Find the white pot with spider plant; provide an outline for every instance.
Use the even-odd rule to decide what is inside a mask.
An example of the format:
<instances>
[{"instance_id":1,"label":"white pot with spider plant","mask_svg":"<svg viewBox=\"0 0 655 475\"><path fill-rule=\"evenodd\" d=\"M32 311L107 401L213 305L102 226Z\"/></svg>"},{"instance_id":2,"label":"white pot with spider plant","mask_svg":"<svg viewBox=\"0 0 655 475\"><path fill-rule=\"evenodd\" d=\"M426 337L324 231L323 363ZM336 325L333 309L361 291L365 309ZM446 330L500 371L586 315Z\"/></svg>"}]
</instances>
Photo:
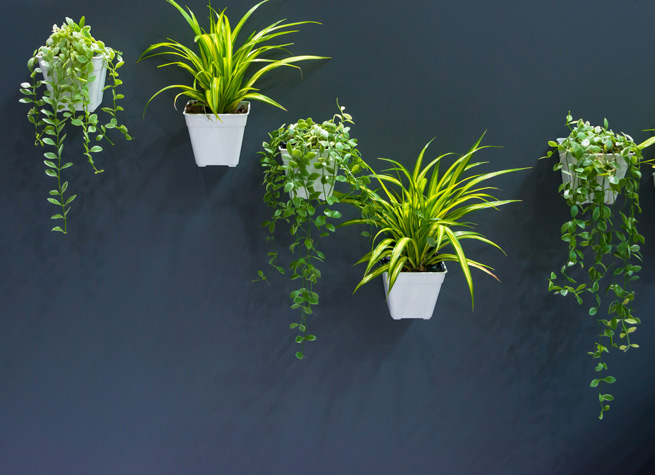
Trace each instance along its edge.
<instances>
[{"instance_id":1,"label":"white pot with spider plant","mask_svg":"<svg viewBox=\"0 0 655 475\"><path fill-rule=\"evenodd\" d=\"M270 59L270 53L287 52L288 44L269 44L272 39L296 32L290 28L300 25L318 22L308 21L285 23L278 21L253 33L238 46L239 34L250 16L265 0L252 7L232 29L224 10L218 12L209 5L210 21L208 33L201 27L192 11L187 7L188 13L173 0L166 0L179 11L193 31L196 51L174 40L154 44L145 50L139 60L162 55L171 55L176 60L158 67L177 66L190 75L193 80L191 86L178 84L164 87L153 95L146 106L158 95L167 90L180 90L173 103L182 95L190 98L185 107L184 114L197 166L218 165L233 167L238 164L244 132L250 110L250 101L260 101L285 110L280 104L269 97L260 93L256 86L257 81L265 74L280 67L300 68L294 64L301 61L329 58L309 55L292 56L281 59Z\"/></svg>"},{"instance_id":2,"label":"white pot with spider plant","mask_svg":"<svg viewBox=\"0 0 655 475\"><path fill-rule=\"evenodd\" d=\"M274 243L275 231L283 227L289 231L292 241L288 248L294 256L287 265L279 265L289 254L285 253L279 254L275 248L268 253L270 266L283 275L287 275L300 286L290 294L292 310L299 310L300 316L290 326L300 347L295 354L298 359L305 358L304 344L316 340L316 336L308 332L309 318L320 299L316 287L321 275L318 267L327 257L319 250L320 240L336 230L333 222L342 216L334 207L346 194L333 192L336 181L347 181L356 189L368 182L368 177L357 177L362 169L362 162L355 139L351 138L347 124L352 123L352 117L340 107L340 112L331 119L319 124L308 118L269 133L269 141L263 144L261 163L264 173L265 194L264 201L273 211L270 220L263 223L270 235L266 240ZM260 280L269 281L261 269L258 273ZM332 163L329 172L320 164Z\"/></svg>"},{"instance_id":3,"label":"white pot with spider plant","mask_svg":"<svg viewBox=\"0 0 655 475\"><path fill-rule=\"evenodd\" d=\"M126 127L117 122L117 112L124 110L116 102L124 97L115 91L121 83L117 70L124 64L119 51L113 50L91 36L90 28L82 17L78 24L68 17L61 27L54 26L52 33L44 45L34 52L28 63L32 82L21 83L21 93L25 95L19 102L33 104L27 116L35 128L35 144L45 147L48 151L44 153L45 174L57 180L57 187L50 191L47 200L58 208L58 212L50 218L61 222L51 230L67 234L68 214L77 195L70 195L68 181L63 180L62 171L72 166L74 162L64 161L64 146L68 137L67 130L70 125L82 128L83 152L96 174L104 171L96 167L93 156L104 149L99 145L91 145L91 139L111 141L108 136L109 129L117 129L127 140L131 140ZM112 103L97 113L93 113L101 103L105 89L112 92ZM104 87L107 71L112 83ZM100 122L102 116L107 117L107 123ZM38 79L42 73L43 79Z\"/></svg>"},{"instance_id":4,"label":"white pot with spider plant","mask_svg":"<svg viewBox=\"0 0 655 475\"><path fill-rule=\"evenodd\" d=\"M475 187L479 184L494 177L523 169L510 169L465 177L463 173L483 163L471 163L474 154L485 147L480 145L484 133L471 149L440 174L439 170L444 158L451 154L441 155L422 168L423 157L431 141L421 151L411 172L399 162L388 159L380 159L392 164L391 168L381 173L372 173L369 178L379 187L361 186L358 197L347 200L361 211L363 218L349 221L345 224L368 224L374 231L371 249L358 263L368 263L364 275L355 290L382 274L388 308L393 319L428 319L432 317L439 293L447 271L444 263L452 261L459 264L465 276L473 303L473 284L470 268L476 268L495 278L491 267L468 258L464 251L463 240L479 241L502 250L498 245L471 229L471 223L462 220L476 210L494 209L517 200L499 200L488 194L489 186Z\"/></svg>"}]
</instances>

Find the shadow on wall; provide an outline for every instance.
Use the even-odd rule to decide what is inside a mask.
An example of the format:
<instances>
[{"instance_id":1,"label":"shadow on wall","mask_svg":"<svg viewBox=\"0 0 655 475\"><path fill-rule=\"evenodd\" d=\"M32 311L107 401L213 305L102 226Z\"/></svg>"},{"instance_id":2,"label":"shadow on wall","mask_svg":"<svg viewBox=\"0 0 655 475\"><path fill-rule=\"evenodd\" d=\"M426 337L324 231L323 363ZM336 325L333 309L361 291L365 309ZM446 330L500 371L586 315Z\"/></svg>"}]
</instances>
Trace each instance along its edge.
<instances>
[{"instance_id":1,"label":"shadow on wall","mask_svg":"<svg viewBox=\"0 0 655 475\"><path fill-rule=\"evenodd\" d=\"M503 285L512 289L517 297L507 315L512 317L502 322L503 330L510 333L504 340L506 347L499 352L502 359L501 363L507 378L530 381L530 391L535 397L547 390L550 397L563 398L562 403L570 397L565 391L556 389L568 383L578 385L594 370L590 360L587 365L587 351L592 349L593 338L597 333L595 323L573 299L565 299L548 292L548 275L560 268L567 251L566 243L560 240L560 225L568 219L569 212L565 202L557 192L561 175L552 171L552 162L545 159L538 162L524 181L517 197L523 201L521 205L508 210L516 224L516 233L521 243L517 243L512 252L519 263L519 268L511 275L507 275ZM540 309L535 313L525 314L524 309ZM581 364L570 364L579 360Z\"/></svg>"},{"instance_id":2,"label":"shadow on wall","mask_svg":"<svg viewBox=\"0 0 655 475\"><path fill-rule=\"evenodd\" d=\"M560 173L552 171L553 159L538 161L516 196L523 201L520 207L508 208L521 243L516 242L511 252L520 262L516 273L506 276L504 286L512 288L517 298L507 312L509 318L503 321L501 330L510 334L501 340L506 346L498 351L504 378L510 381L519 380L529 382L529 397L538 405L546 407L550 404L560 408L560 412L544 414L535 410L535 420L546 430L554 429L570 421L593 404L595 395L587 386L594 375L594 364L587 352L593 350L593 343L600 330L595 318L588 316L585 305L581 306L571 299L548 293L548 276L553 271L559 272L567 253L567 243L560 240L560 226L569 219L569 208L557 191L561 181ZM637 292L651 284L646 278L637 283ZM642 180L642 202L647 196L652 202L652 188L644 194ZM640 222L653 221L645 209ZM532 314L525 314L524 309L540 309ZM648 222L640 230L652 228L652 223ZM648 267L648 256L644 256L644 268ZM644 271L642 278L651 274ZM653 187L649 179L646 185ZM649 235L644 233L648 244ZM547 405L545 400L553 401Z\"/></svg>"},{"instance_id":3,"label":"shadow on wall","mask_svg":"<svg viewBox=\"0 0 655 475\"><path fill-rule=\"evenodd\" d=\"M644 402L635 413L641 414L641 417L634 417L635 423L625 429L619 437L606 440L604 447L598 447L606 456L580 460L577 470L572 468L571 473L617 473L641 475L650 475L655 473L655 454L653 450L655 446L655 434L652 429L655 425L655 408L651 403L655 398L655 391L648 396L643 398ZM640 442L635 444L635 434Z\"/></svg>"},{"instance_id":4,"label":"shadow on wall","mask_svg":"<svg viewBox=\"0 0 655 475\"><path fill-rule=\"evenodd\" d=\"M219 189L227 174L227 167L212 167L200 168L195 164L186 128L181 128L169 137L161 146L154 146L148 152L151 157L158 157L150 162L148 169L143 172L142 180L135 191L137 199L141 200L155 210L159 212L189 215L196 213L205 205L212 189Z\"/></svg>"}]
</instances>

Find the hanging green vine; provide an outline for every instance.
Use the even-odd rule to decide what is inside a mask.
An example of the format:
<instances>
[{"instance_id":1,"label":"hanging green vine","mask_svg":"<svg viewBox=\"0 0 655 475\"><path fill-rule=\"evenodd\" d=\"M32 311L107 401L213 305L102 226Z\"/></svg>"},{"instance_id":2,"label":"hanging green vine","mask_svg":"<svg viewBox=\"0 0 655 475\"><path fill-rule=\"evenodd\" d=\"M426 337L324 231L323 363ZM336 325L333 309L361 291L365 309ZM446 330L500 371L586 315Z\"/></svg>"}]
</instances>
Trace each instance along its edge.
<instances>
[{"instance_id":1,"label":"hanging green vine","mask_svg":"<svg viewBox=\"0 0 655 475\"><path fill-rule=\"evenodd\" d=\"M68 214L77 195L67 195L69 181L63 181L61 172L74 164L64 161L63 151L67 137L66 128L68 124L82 128L84 154L96 174L104 171L96 167L93 155L102 151L102 146L91 144L94 134L97 141L105 140L113 145L107 134L109 129L117 129L128 140L132 140L126 127L118 123L117 112L124 110L116 102L125 97L115 91L122 84L117 71L124 63L120 52L105 46L103 42L94 40L83 16L77 24L68 17L61 27L53 26L53 31L46 44L35 51L28 64L32 81L21 83L22 103L33 104L28 113L28 118L35 128L35 144L47 148L44 154L45 174L57 180L57 187L49 192L48 201L57 207L59 212L50 217L54 220L61 220L61 224L51 230L67 234ZM112 97L111 106L100 108L109 117L106 123L101 123L99 117L90 107L92 100L89 95L89 83L101 80L94 76L93 59L101 56L111 82L102 89L111 91Z\"/></svg>"},{"instance_id":2,"label":"hanging green vine","mask_svg":"<svg viewBox=\"0 0 655 475\"><path fill-rule=\"evenodd\" d=\"M305 358L304 343L316 340L316 336L308 332L308 321L319 301L316 285L321 276L318 265L325 261L325 254L319 250L320 240L336 230L334 223L342 214L334 208L343 195L332 191L338 182L348 182L356 188L355 184L369 179L365 177L357 178L363 163L357 148L357 141L350 137L348 124L352 124L352 117L341 109L332 119L319 124L309 118L271 132L269 141L264 143L261 162L266 190L264 202L274 210L271 218L264 223L270 234L267 240L273 242L276 230L282 223L286 224L293 241L288 248L295 257L285 266L278 264L279 255L277 249L268 253L270 266L282 274L290 274L290 279L300 281L299 287L290 293L291 309L299 310L299 317L289 327L296 333L295 341L302 346L294 355L299 359ZM259 270L259 280L267 280L264 271Z\"/></svg>"},{"instance_id":3,"label":"hanging green vine","mask_svg":"<svg viewBox=\"0 0 655 475\"><path fill-rule=\"evenodd\" d=\"M579 305L588 305L588 315L595 316L600 323L602 331L589 354L597 363L594 370L600 374L590 382L590 387L599 388L600 420L609 409L614 397L600 389L606 384L613 384L617 379L603 372L609 370L603 356L615 347L624 352L639 346L630 339L641 320L633 313L634 291L633 286L642 267L635 263L642 260L640 245L644 243L644 237L638 232L636 215L642 212L639 203L640 165L644 162L641 151L645 144L637 145L630 136L610 130L606 119L603 126L593 126L582 120L574 120L569 113L565 122L571 131L570 135L560 143L548 142L560 153L560 161L553 169L562 171L564 182L559 188L569 205L571 219L561 226L561 239L569 245L566 262L560 269L559 277L554 271L549 277L549 291L562 296L573 296ZM613 206L615 196L621 197ZM548 151L547 158L554 152Z\"/></svg>"}]
</instances>

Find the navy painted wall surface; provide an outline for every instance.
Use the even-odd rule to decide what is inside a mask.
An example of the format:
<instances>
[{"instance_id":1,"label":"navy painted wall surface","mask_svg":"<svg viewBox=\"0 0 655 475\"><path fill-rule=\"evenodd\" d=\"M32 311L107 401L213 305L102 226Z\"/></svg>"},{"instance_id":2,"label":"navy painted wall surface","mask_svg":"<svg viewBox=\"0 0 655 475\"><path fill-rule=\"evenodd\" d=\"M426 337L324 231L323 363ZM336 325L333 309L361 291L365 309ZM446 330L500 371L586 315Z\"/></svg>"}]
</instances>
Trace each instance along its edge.
<instances>
[{"instance_id":1,"label":"navy painted wall surface","mask_svg":"<svg viewBox=\"0 0 655 475\"><path fill-rule=\"evenodd\" d=\"M556 190L561 179L543 159L547 140L563 135L566 111L597 123L607 116L612 127L644 140L655 125L654 63L652 56L655 3L644 0L525 1L328 1L272 0L253 17L252 28L280 19L321 21L323 25L306 25L294 39L293 53L327 55L334 59L303 65L303 78L291 70L271 74L268 92L289 111L253 104L238 168L196 168L182 114L172 108L172 94L154 101L142 119L144 103L158 89L183 77L177 72L156 68L157 59L135 64L143 48L167 37L193 41L179 13L162 0L25 1L4 5L2 19L3 52L0 181L1 218L0 257L0 474L263 474L296 473L337 474L398 473L426 474L655 473L655 194L649 172L643 177L641 229L647 240L635 312L643 321L635 337L642 348L609 358L616 400L605 422L597 421L597 392L587 387L594 370L588 355L598 328L578 305L547 293L547 275L562 264L565 249L558 232L569 211ZM383 155L410 164L432 136L431 154L465 151L487 129L486 143L504 147L481 152L491 168L534 167L499 179L500 197L523 200L498 212L478 216L479 230L504 248L508 255L472 245L469 254L495 267L502 283L475 273L476 309L472 311L464 278L451 268L431 321L391 321L380 281L351 294L364 269L352 266L368 247L355 228L344 228L326 242L320 307L311 325L319 340L307 348L308 360L295 360L287 295L292 286L280 277L269 285L251 282L265 265L268 246L260 223L267 217L257 152L268 131L307 116L321 121L336 112L336 97L356 119L352 132L370 164ZM52 207L45 201L50 184L17 88L27 77L26 59L47 37L53 24L85 15L95 37L124 52L125 123L136 140L109 149L98 160L106 172L96 177L80 157L68 175L79 196L71 213L69 236L49 232ZM229 17L238 19L252 3L238 0L227 2ZM199 18L207 17L203 0L186 0Z\"/></svg>"}]
</instances>

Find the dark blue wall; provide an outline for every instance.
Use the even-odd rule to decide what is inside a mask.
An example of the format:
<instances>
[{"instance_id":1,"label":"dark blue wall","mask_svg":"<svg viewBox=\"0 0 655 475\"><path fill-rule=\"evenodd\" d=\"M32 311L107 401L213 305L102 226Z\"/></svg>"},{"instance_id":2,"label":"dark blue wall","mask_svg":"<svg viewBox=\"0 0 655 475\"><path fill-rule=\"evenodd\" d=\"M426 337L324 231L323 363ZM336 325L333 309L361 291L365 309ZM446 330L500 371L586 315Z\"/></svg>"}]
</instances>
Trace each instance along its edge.
<instances>
[{"instance_id":1,"label":"dark blue wall","mask_svg":"<svg viewBox=\"0 0 655 475\"><path fill-rule=\"evenodd\" d=\"M173 109L170 95L154 101L142 119L143 106L154 90L183 77L156 67L156 60L135 64L144 47L167 37L192 40L180 15L162 0L99 2L22 0L2 8L3 53L0 182L1 217L0 266L0 474L284 474L655 473L655 292L655 195L649 171L643 179L641 229L647 240L635 311L644 321L635 336L642 348L609 358L616 399L604 422L597 421L597 393L587 386L594 373L588 352L599 328L581 307L547 292L547 274L560 266L566 250L558 235L568 209L556 192L560 179L543 160L547 140L564 135L566 111L597 123L607 116L612 127L644 140L655 125L653 38L655 3L646 0L348 1L271 0L252 21L258 27L280 18L320 20L324 25L303 27L293 52L333 56L331 61L304 66L304 80L293 71L280 72L270 92L289 112L254 104L238 168L196 168L182 115ZM432 321L391 321L379 281L351 294L364 269L352 266L368 246L355 229L344 228L326 242L320 307L311 325L319 340L307 348L308 360L295 361L287 297L292 284L275 278L272 286L250 282L266 262L267 243L260 223L267 217L257 153L268 131L308 115L320 121L333 115L337 96L357 121L353 130L369 163L381 155L410 163L430 137L438 137L430 152L465 151L485 129L488 143L505 147L483 152L493 168L534 167L499 179L500 196L523 200L499 212L477 217L480 231L503 246L509 256L473 245L469 254L495 267L503 283L475 274L476 309L472 311L462 273L450 269ZM71 213L69 236L49 232L52 207L45 200L51 181L43 173L41 151L35 148L17 86L27 79L26 60L48 35L52 24L85 14L95 36L125 53L125 121L136 140L118 144L98 160L106 172L96 177L81 158L70 171L71 186L80 194ZM227 5L232 19L242 16L251 3L234 0ZM206 17L203 0L186 1L200 18Z\"/></svg>"}]
</instances>

